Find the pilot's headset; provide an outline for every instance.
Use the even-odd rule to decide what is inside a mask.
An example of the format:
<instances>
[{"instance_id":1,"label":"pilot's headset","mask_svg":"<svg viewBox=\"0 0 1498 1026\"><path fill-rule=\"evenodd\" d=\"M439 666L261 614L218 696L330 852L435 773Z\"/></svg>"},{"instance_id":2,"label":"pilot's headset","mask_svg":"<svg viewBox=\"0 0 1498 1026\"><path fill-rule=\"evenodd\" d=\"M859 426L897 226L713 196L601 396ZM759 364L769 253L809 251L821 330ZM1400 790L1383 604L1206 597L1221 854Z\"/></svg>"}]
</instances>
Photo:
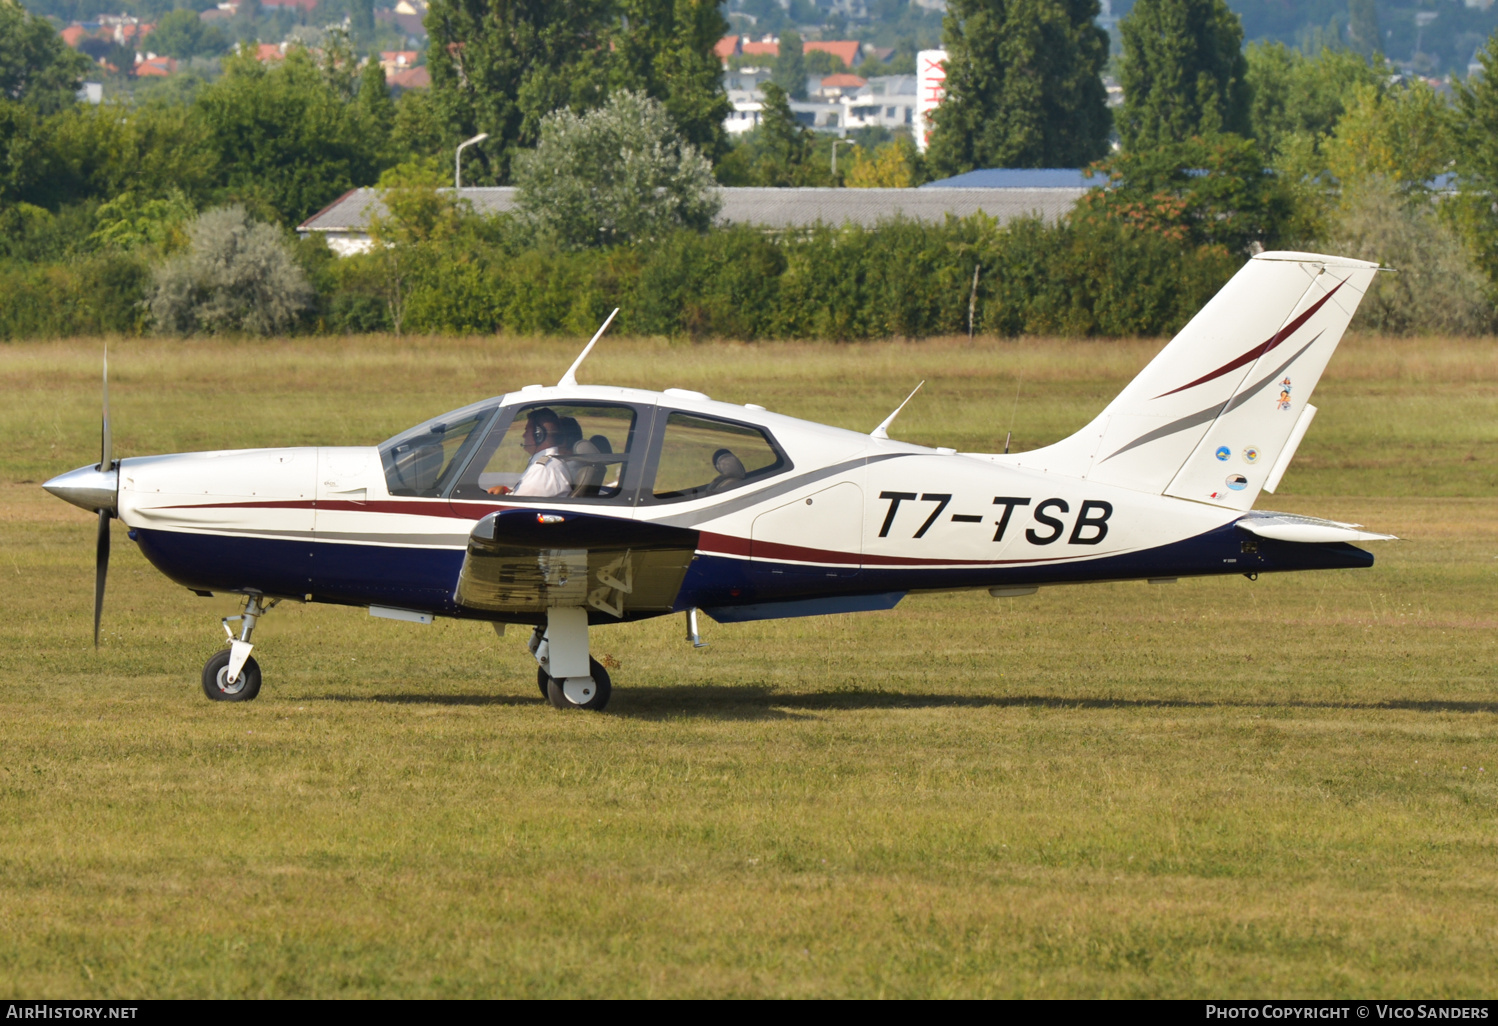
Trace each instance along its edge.
<instances>
[{"instance_id":1,"label":"pilot's headset","mask_svg":"<svg viewBox=\"0 0 1498 1026\"><path fill-rule=\"evenodd\" d=\"M537 448L545 448L548 440L555 444L558 440L561 420L552 409L543 407L530 412L526 418L525 441Z\"/></svg>"}]
</instances>

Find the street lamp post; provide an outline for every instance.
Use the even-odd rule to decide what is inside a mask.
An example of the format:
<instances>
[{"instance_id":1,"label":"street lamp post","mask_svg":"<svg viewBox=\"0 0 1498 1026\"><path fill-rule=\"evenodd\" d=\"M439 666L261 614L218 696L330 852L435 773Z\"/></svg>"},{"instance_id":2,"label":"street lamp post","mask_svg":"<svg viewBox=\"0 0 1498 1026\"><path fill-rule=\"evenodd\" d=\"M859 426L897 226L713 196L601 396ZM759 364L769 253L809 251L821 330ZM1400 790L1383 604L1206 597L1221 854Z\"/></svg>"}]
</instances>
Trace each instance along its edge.
<instances>
[{"instance_id":1,"label":"street lamp post","mask_svg":"<svg viewBox=\"0 0 1498 1026\"><path fill-rule=\"evenodd\" d=\"M461 189L461 155L464 148L483 141L488 138L488 133L481 133L460 144L457 148L455 156L455 189Z\"/></svg>"},{"instance_id":2,"label":"street lamp post","mask_svg":"<svg viewBox=\"0 0 1498 1026\"><path fill-rule=\"evenodd\" d=\"M835 181L837 170L837 150L838 146L843 145L854 147L858 146L858 142L851 140L833 140L831 155L831 175Z\"/></svg>"}]
</instances>

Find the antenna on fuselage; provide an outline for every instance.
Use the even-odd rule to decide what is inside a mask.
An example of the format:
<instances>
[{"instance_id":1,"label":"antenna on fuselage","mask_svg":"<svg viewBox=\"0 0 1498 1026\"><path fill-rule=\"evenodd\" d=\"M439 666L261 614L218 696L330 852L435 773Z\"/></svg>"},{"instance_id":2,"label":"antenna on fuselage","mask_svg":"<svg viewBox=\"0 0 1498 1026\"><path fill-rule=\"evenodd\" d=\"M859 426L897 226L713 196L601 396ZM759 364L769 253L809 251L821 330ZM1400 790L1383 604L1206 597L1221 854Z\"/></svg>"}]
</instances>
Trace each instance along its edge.
<instances>
[{"instance_id":1,"label":"antenna on fuselage","mask_svg":"<svg viewBox=\"0 0 1498 1026\"><path fill-rule=\"evenodd\" d=\"M872 438L885 439L889 437L887 430L901 411L923 386L925 382L922 380L916 387L894 411L869 434Z\"/></svg>"},{"instance_id":2,"label":"antenna on fuselage","mask_svg":"<svg viewBox=\"0 0 1498 1026\"><path fill-rule=\"evenodd\" d=\"M577 370L589 354L596 343L609 326L619 311L619 308L615 308L601 326L581 353L558 382L557 387L577 386L575 374Z\"/></svg>"}]
</instances>

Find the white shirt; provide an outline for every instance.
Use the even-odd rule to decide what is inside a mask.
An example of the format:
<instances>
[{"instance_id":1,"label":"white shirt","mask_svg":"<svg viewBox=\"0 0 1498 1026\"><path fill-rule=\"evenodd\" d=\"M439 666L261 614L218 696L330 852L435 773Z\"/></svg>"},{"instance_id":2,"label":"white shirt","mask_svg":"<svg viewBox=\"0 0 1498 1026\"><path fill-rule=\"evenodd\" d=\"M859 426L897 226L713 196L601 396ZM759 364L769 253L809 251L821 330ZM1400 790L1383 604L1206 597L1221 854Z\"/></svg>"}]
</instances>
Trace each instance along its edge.
<instances>
[{"instance_id":1,"label":"white shirt","mask_svg":"<svg viewBox=\"0 0 1498 1026\"><path fill-rule=\"evenodd\" d=\"M566 461L560 456L558 447L549 447L532 456L528 465L512 494L518 497L557 497L569 494L572 487L571 475L568 471Z\"/></svg>"}]
</instances>

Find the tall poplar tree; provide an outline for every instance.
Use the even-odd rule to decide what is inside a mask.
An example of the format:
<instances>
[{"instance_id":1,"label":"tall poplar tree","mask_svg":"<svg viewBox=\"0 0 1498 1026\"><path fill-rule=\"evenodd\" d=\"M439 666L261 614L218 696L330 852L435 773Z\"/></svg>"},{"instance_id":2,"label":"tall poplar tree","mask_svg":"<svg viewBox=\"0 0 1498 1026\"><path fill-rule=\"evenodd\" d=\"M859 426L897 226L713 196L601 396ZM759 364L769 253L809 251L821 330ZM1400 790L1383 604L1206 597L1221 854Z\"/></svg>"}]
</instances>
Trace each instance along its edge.
<instances>
[{"instance_id":1,"label":"tall poplar tree","mask_svg":"<svg viewBox=\"0 0 1498 1026\"><path fill-rule=\"evenodd\" d=\"M509 180L511 162L516 152L539 141L542 117L559 108L581 110L600 105L605 99L611 6L604 0L432 0L424 22L429 34L428 65L432 80L432 102L438 116L451 133L452 143L486 131L491 139L465 152L465 180L472 184L501 184Z\"/></svg>"},{"instance_id":2,"label":"tall poplar tree","mask_svg":"<svg viewBox=\"0 0 1498 1026\"><path fill-rule=\"evenodd\" d=\"M721 84L721 66L712 49L728 28L713 0L432 0L425 22L429 35L428 65L432 76L432 102L439 119L448 126L452 142L486 131L491 139L465 152L465 180L476 184L509 182L514 154L539 142L542 118L558 109L580 113L603 105L611 90L628 89L661 101L684 137L712 160L726 148L722 124L730 108Z\"/></svg>"},{"instance_id":3,"label":"tall poplar tree","mask_svg":"<svg viewBox=\"0 0 1498 1026\"><path fill-rule=\"evenodd\" d=\"M1250 131L1250 94L1247 83L1247 64L1242 51L1242 24L1223 0L1139 0L1119 25L1124 49L1120 76L1125 100L1117 123L1124 148L1130 150L1167 145L1195 136L1229 132L1247 136Z\"/></svg>"},{"instance_id":4,"label":"tall poplar tree","mask_svg":"<svg viewBox=\"0 0 1498 1026\"><path fill-rule=\"evenodd\" d=\"M1498 194L1498 31L1477 55L1483 71L1457 86L1455 124L1457 139L1455 169L1462 187L1451 212L1471 245L1479 264L1493 282L1493 297L1498 301L1498 212L1492 199Z\"/></svg>"},{"instance_id":5,"label":"tall poplar tree","mask_svg":"<svg viewBox=\"0 0 1498 1026\"><path fill-rule=\"evenodd\" d=\"M1382 37L1375 0L1349 0L1349 23L1348 27L1349 43L1354 51L1366 57L1382 54Z\"/></svg>"},{"instance_id":6,"label":"tall poplar tree","mask_svg":"<svg viewBox=\"0 0 1498 1026\"><path fill-rule=\"evenodd\" d=\"M610 87L642 93L661 102L683 137L714 163L728 147L723 123L732 109L722 85L722 65L713 48L729 29L716 0L619 0L619 33L614 44Z\"/></svg>"},{"instance_id":7,"label":"tall poplar tree","mask_svg":"<svg viewBox=\"0 0 1498 1026\"><path fill-rule=\"evenodd\" d=\"M949 0L944 33L947 55L946 97L935 113L928 161L934 172L948 176L981 167L1083 167L1107 153L1110 118L1101 74L1108 58L1108 35L1094 21L1100 10L1097 0Z\"/></svg>"}]
</instances>

